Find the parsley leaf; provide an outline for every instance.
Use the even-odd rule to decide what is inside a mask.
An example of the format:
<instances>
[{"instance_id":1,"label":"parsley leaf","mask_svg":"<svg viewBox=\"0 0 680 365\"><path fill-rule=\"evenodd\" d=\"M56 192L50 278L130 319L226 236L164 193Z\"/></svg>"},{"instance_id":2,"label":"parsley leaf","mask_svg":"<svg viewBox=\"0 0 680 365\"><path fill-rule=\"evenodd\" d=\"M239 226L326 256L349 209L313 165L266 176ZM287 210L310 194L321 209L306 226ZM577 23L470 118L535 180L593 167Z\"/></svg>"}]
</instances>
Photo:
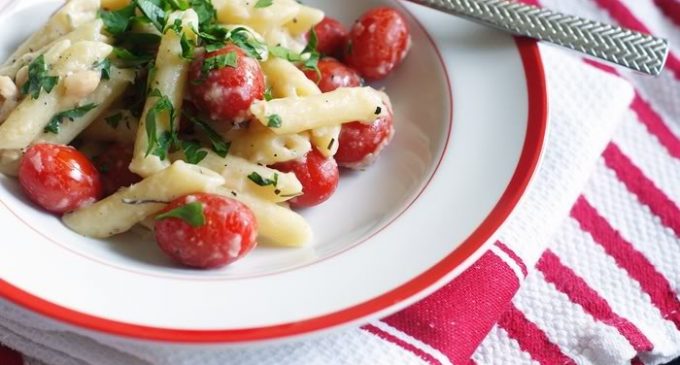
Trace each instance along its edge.
<instances>
[{"instance_id":1,"label":"parsley leaf","mask_svg":"<svg viewBox=\"0 0 680 365\"><path fill-rule=\"evenodd\" d=\"M201 74L204 76L208 74L212 70L227 67L236 68L238 65L238 55L234 50L225 54L222 54L208 58L204 59L201 69Z\"/></svg>"},{"instance_id":2,"label":"parsley leaf","mask_svg":"<svg viewBox=\"0 0 680 365\"><path fill-rule=\"evenodd\" d=\"M105 59L101 61L96 63L92 66L95 71L101 71L101 79L104 80L110 80L111 72L111 63L109 59L105 57Z\"/></svg>"},{"instance_id":3,"label":"parsley leaf","mask_svg":"<svg viewBox=\"0 0 680 365\"><path fill-rule=\"evenodd\" d=\"M131 4L117 11L112 11L100 10L98 14L101 19L103 20L106 31L112 35L116 36L124 32L129 28L131 20L134 17L136 5L132 2Z\"/></svg>"},{"instance_id":4,"label":"parsley leaf","mask_svg":"<svg viewBox=\"0 0 680 365\"><path fill-rule=\"evenodd\" d=\"M270 53L274 56L278 58L286 59L290 62L299 62L303 60L301 54L296 53L291 50L281 46L275 46L269 48Z\"/></svg>"},{"instance_id":5,"label":"parsley leaf","mask_svg":"<svg viewBox=\"0 0 680 365\"><path fill-rule=\"evenodd\" d=\"M212 0L190 0L190 5L194 11L198 14L200 27L202 30L204 25L205 26L212 24L216 21L217 13L212 4Z\"/></svg>"},{"instance_id":6,"label":"parsley leaf","mask_svg":"<svg viewBox=\"0 0 680 365\"><path fill-rule=\"evenodd\" d=\"M258 185L263 187L268 186L270 186L277 187L278 183L279 175L278 173L274 173L273 178L271 179L264 178L259 174L256 172L252 172L248 177L251 181Z\"/></svg>"},{"instance_id":7,"label":"parsley leaf","mask_svg":"<svg viewBox=\"0 0 680 365\"><path fill-rule=\"evenodd\" d=\"M272 87L270 86L268 86L265 91L264 96L265 101L271 101L273 98L272 91Z\"/></svg>"},{"instance_id":8,"label":"parsley leaf","mask_svg":"<svg viewBox=\"0 0 680 365\"><path fill-rule=\"evenodd\" d=\"M124 48L114 47L112 53L114 57L115 57L123 63L123 67L133 68L136 67L142 67L148 65L153 59L151 55L147 54L136 54Z\"/></svg>"},{"instance_id":9,"label":"parsley leaf","mask_svg":"<svg viewBox=\"0 0 680 365\"><path fill-rule=\"evenodd\" d=\"M195 51L195 43L187 38L185 33L182 33L180 40L181 49L182 51L181 55L183 59L189 60L193 60Z\"/></svg>"},{"instance_id":10,"label":"parsley leaf","mask_svg":"<svg viewBox=\"0 0 680 365\"><path fill-rule=\"evenodd\" d=\"M273 0L258 0L254 7L255 8L265 8L271 6L273 2Z\"/></svg>"},{"instance_id":11,"label":"parsley leaf","mask_svg":"<svg viewBox=\"0 0 680 365\"><path fill-rule=\"evenodd\" d=\"M166 0L171 6L173 9L178 10L187 10L190 6L189 2L186 0Z\"/></svg>"},{"instance_id":12,"label":"parsley leaf","mask_svg":"<svg viewBox=\"0 0 680 365\"><path fill-rule=\"evenodd\" d=\"M22 87L21 92L26 95L30 94L33 99L37 99L39 97L41 90L45 90L49 94L57 84L59 80L59 78L55 76L48 76L47 72L48 70L47 66L45 63L44 56L40 55L29 65L28 78L27 82Z\"/></svg>"},{"instance_id":13,"label":"parsley leaf","mask_svg":"<svg viewBox=\"0 0 680 365\"><path fill-rule=\"evenodd\" d=\"M182 141L182 148L186 158L186 162L192 164L198 164L204 159L208 156L208 152L200 149L202 148L199 143L195 141Z\"/></svg>"},{"instance_id":14,"label":"parsley leaf","mask_svg":"<svg viewBox=\"0 0 680 365\"><path fill-rule=\"evenodd\" d=\"M49 122L44 129L45 133L59 134L60 125L64 119L68 119L72 121L76 118L82 117L90 111L97 107L97 104L91 103L86 105L61 112L55 115Z\"/></svg>"},{"instance_id":15,"label":"parsley leaf","mask_svg":"<svg viewBox=\"0 0 680 365\"><path fill-rule=\"evenodd\" d=\"M268 121L267 126L271 128L280 128L282 124L282 120L280 116L278 114L274 114L267 117Z\"/></svg>"},{"instance_id":16,"label":"parsley leaf","mask_svg":"<svg viewBox=\"0 0 680 365\"><path fill-rule=\"evenodd\" d=\"M109 116L105 118L105 122L112 128L116 130L119 125L123 118L123 117L122 113L116 113L116 114Z\"/></svg>"},{"instance_id":17,"label":"parsley leaf","mask_svg":"<svg viewBox=\"0 0 680 365\"><path fill-rule=\"evenodd\" d=\"M137 6L142 12L147 19L156 27L159 32L163 32L165 26L166 18L166 14L164 10L159 6L160 4L155 1L149 0L135 0Z\"/></svg>"},{"instance_id":18,"label":"parsley leaf","mask_svg":"<svg viewBox=\"0 0 680 365\"><path fill-rule=\"evenodd\" d=\"M156 221L160 221L172 218L180 219L195 228L202 226L206 224L206 219L204 213L204 208L202 202L192 202L162 214L157 215L155 218Z\"/></svg>"},{"instance_id":19,"label":"parsley leaf","mask_svg":"<svg viewBox=\"0 0 680 365\"><path fill-rule=\"evenodd\" d=\"M230 142L225 141L223 137L218 133L206 122L197 117L191 115L185 112L184 114L192 123L196 125L203 130L206 134L210 141L212 146L212 150L217 154L222 157L226 157L228 154L231 147Z\"/></svg>"},{"instance_id":20,"label":"parsley leaf","mask_svg":"<svg viewBox=\"0 0 680 365\"><path fill-rule=\"evenodd\" d=\"M158 89L154 89L149 96L159 97L153 106L149 110L146 116L145 123L148 143L148 147L146 152L146 156L153 154L163 160L167 159L167 155L171 146L175 141L176 137L172 132L166 131L159 136L157 130L157 118L163 113L167 113L172 126L175 119L175 111L171 101L167 96L162 95Z\"/></svg>"}]
</instances>

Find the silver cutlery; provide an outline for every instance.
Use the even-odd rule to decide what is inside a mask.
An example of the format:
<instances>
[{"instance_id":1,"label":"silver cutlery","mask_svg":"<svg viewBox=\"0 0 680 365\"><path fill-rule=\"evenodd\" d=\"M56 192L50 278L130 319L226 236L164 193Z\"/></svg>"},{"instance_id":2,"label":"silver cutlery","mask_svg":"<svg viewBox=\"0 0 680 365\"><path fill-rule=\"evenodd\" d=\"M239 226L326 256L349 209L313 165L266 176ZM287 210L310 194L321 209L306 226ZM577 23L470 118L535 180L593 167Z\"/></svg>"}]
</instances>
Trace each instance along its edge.
<instances>
[{"instance_id":1,"label":"silver cutlery","mask_svg":"<svg viewBox=\"0 0 680 365\"><path fill-rule=\"evenodd\" d=\"M667 40L621 27L582 18L508 0L407 0L412 2L518 35L528 37L562 46L642 73L656 76L661 73L669 53L669 44Z\"/></svg>"}]
</instances>

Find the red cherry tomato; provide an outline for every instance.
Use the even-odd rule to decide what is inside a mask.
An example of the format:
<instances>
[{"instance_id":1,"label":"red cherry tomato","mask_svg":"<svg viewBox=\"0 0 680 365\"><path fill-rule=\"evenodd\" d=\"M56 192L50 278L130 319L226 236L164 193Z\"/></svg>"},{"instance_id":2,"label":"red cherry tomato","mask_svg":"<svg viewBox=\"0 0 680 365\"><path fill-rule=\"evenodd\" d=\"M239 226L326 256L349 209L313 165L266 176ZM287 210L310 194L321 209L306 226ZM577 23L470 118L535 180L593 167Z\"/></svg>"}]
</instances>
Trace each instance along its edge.
<instances>
[{"instance_id":1,"label":"red cherry tomato","mask_svg":"<svg viewBox=\"0 0 680 365\"><path fill-rule=\"evenodd\" d=\"M348 43L349 37L349 33L345 26L336 19L329 17L325 17L322 21L313 28L317 36L318 42L317 49L322 55L337 56L342 55Z\"/></svg>"},{"instance_id":2,"label":"red cherry tomato","mask_svg":"<svg viewBox=\"0 0 680 365\"><path fill-rule=\"evenodd\" d=\"M129 165L133 157L133 147L122 144L115 144L110 146L99 155L94 158L94 163L100 174L105 197L111 195L119 190L120 188L127 187L141 181L141 177L130 171Z\"/></svg>"},{"instance_id":3,"label":"red cherry tomato","mask_svg":"<svg viewBox=\"0 0 680 365\"><path fill-rule=\"evenodd\" d=\"M348 65L356 70L365 78L371 80L378 80L384 78L404 60L411 46L411 36L405 20L400 13L393 9L383 7L370 10L360 17L353 27L350 34L350 44L345 60Z\"/></svg>"},{"instance_id":4,"label":"red cherry tomato","mask_svg":"<svg viewBox=\"0 0 680 365\"><path fill-rule=\"evenodd\" d=\"M377 158L380 153L389 143L394 135L393 118L391 112L371 124L366 124L358 122L349 123L343 125L339 139L339 144L338 151L335 157L339 165L351 169L362 169L373 163Z\"/></svg>"},{"instance_id":5,"label":"red cherry tomato","mask_svg":"<svg viewBox=\"0 0 680 365\"><path fill-rule=\"evenodd\" d=\"M333 58L324 58L319 61L318 66L321 77L319 80L319 74L314 70L304 70L305 74L307 78L317 83L322 92L329 92L341 87L356 87L361 86L362 82L361 78L357 72Z\"/></svg>"},{"instance_id":6,"label":"red cherry tomato","mask_svg":"<svg viewBox=\"0 0 680 365\"><path fill-rule=\"evenodd\" d=\"M251 210L240 202L221 196L210 194L200 193L179 198L170 203L160 214L167 213L191 203L198 203L202 205L203 225L194 227L182 218L170 218L157 220L155 224L155 234L158 245L165 253L178 262L187 266L199 268L218 268L234 262L249 253L256 245L258 224Z\"/></svg>"},{"instance_id":7,"label":"red cherry tomato","mask_svg":"<svg viewBox=\"0 0 680 365\"><path fill-rule=\"evenodd\" d=\"M290 203L292 207L297 208L310 207L318 205L329 199L337 188L339 180L339 170L336 161L332 158L327 158L315 149L314 149L303 158L296 161L281 163L274 165L275 168L283 172L293 172L302 184L303 188L303 195L291 199Z\"/></svg>"},{"instance_id":8,"label":"red cherry tomato","mask_svg":"<svg viewBox=\"0 0 680 365\"><path fill-rule=\"evenodd\" d=\"M219 50L198 57L191 65L189 78L191 100L200 111L216 121L235 122L240 122L247 119L249 106L256 100L263 99L265 90L265 78L258 61L246 55L242 49L234 45L230 44ZM201 71L205 61L221 55L230 55L233 51L236 55L236 67L229 66L219 67L206 72Z\"/></svg>"},{"instance_id":9,"label":"red cherry tomato","mask_svg":"<svg viewBox=\"0 0 680 365\"><path fill-rule=\"evenodd\" d=\"M40 144L30 147L20 161L19 176L19 181L23 190L28 198L46 210L54 213L61 214L75 210L93 203L100 198L102 189L99 173L87 157L72 147L68 146L49 144Z\"/></svg>"}]
</instances>

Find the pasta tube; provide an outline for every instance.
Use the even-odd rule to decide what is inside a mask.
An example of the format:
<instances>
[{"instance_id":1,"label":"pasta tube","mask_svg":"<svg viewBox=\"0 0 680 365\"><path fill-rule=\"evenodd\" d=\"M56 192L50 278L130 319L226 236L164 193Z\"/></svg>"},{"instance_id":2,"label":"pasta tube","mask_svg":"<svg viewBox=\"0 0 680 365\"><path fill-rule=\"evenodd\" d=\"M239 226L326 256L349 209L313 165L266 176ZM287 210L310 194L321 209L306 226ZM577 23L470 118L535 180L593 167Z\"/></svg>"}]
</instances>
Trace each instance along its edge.
<instances>
[{"instance_id":1,"label":"pasta tube","mask_svg":"<svg viewBox=\"0 0 680 365\"><path fill-rule=\"evenodd\" d=\"M178 121L170 119L172 113L177 118L181 110L189 69L189 61L182 57L181 35L169 29L162 37L156 61L156 65L149 83L150 89L159 91L156 95L152 94L147 98L136 137L134 156L130 166L130 170L141 176L146 177L167 167L170 163L167 159L149 152L154 147L149 145L157 136L174 129ZM169 16L168 24L173 24L175 19L180 19L182 26L182 33L193 42L196 38L196 29L198 29L198 16L195 11L190 9L183 12L174 12ZM175 113L164 112L156 114L151 113L163 97L169 100ZM148 136L148 119L154 119L156 136Z\"/></svg>"},{"instance_id":2,"label":"pasta tube","mask_svg":"<svg viewBox=\"0 0 680 365\"><path fill-rule=\"evenodd\" d=\"M85 23L95 20L100 4L100 0L70 0L51 17L45 25L31 36L17 48L15 52L10 56L3 66L7 66L23 55L34 50L40 49L62 36L74 30Z\"/></svg>"},{"instance_id":3,"label":"pasta tube","mask_svg":"<svg viewBox=\"0 0 680 365\"><path fill-rule=\"evenodd\" d=\"M94 105L94 108L82 116L67 121L62 124L58 133L43 132L36 140L50 143L61 144L68 144L73 140L95 120L100 115L110 107L112 103L118 99L129 85L134 81L134 72L130 70L118 69L114 67L111 70L111 76L109 80L102 81L95 91L88 97L79 103L83 105Z\"/></svg>"},{"instance_id":4,"label":"pasta tube","mask_svg":"<svg viewBox=\"0 0 680 365\"><path fill-rule=\"evenodd\" d=\"M262 125L269 127L273 132L280 135L285 134L299 133L307 130L331 126L356 121L371 123L388 112L382 97L382 93L370 87L361 87L359 88L340 88L332 92L304 97L295 97L254 102L251 106L250 111Z\"/></svg>"},{"instance_id":5,"label":"pasta tube","mask_svg":"<svg viewBox=\"0 0 680 365\"><path fill-rule=\"evenodd\" d=\"M28 95L14 110L0 127L0 148L9 149L22 149L26 147L37 137L41 134L46 126L55 115L61 111L73 108L79 100L64 94L64 80L61 80L56 89L49 93L41 91L36 99ZM62 78L83 71L89 71L90 67L104 59L111 52L112 47L104 43L83 41L74 44L61 56L61 60L54 65L53 72Z\"/></svg>"},{"instance_id":6,"label":"pasta tube","mask_svg":"<svg viewBox=\"0 0 680 365\"><path fill-rule=\"evenodd\" d=\"M211 171L181 161L177 161L169 167L128 188L123 189L107 198L92 205L64 215L63 220L66 225L73 230L83 235L98 238L107 238L127 231L146 218L162 210L168 202L185 195L210 191L224 184L224 179L219 175Z\"/></svg>"},{"instance_id":7,"label":"pasta tube","mask_svg":"<svg viewBox=\"0 0 680 365\"><path fill-rule=\"evenodd\" d=\"M229 155L223 158L211 151L207 151L208 154L198 165L219 173L226 179L225 187L242 192L247 193L265 200L277 203L286 201L298 195L302 194L302 186L294 173L285 173L263 166L258 165L242 158Z\"/></svg>"}]
</instances>

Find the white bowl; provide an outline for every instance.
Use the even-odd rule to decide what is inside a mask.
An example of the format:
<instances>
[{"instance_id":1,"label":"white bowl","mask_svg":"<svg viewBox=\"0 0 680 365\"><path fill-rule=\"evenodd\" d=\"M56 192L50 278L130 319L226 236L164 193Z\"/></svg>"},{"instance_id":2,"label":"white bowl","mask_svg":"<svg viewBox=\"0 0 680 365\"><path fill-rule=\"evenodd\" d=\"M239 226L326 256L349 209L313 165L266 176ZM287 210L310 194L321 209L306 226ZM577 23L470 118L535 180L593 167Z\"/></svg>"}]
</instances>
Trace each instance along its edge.
<instances>
[{"instance_id":1,"label":"white bowl","mask_svg":"<svg viewBox=\"0 0 680 365\"><path fill-rule=\"evenodd\" d=\"M243 261L220 271L194 271L175 266L157 248L150 236L134 232L108 241L83 238L65 228L57 217L41 212L24 199L15 180L0 176L0 228L7 233L0 243L0 296L57 320L111 335L176 343L238 343L289 338L362 321L398 310L438 288L473 263L517 204L538 165L547 122L545 83L540 57L534 42L521 40L410 4L405 7L390 0L348 1L309 1L305 4L316 6L349 25L364 11L379 4L400 8L407 16L414 40L410 56L394 75L378 86L385 87L395 106L396 138L377 163L362 173L343 173L338 192L324 205L303 212L315 231L315 244L301 250L260 247ZM51 0L15 1L0 14L2 28L17 31L0 33L0 58L5 58L22 39L40 26L60 2Z\"/></svg>"}]
</instances>

